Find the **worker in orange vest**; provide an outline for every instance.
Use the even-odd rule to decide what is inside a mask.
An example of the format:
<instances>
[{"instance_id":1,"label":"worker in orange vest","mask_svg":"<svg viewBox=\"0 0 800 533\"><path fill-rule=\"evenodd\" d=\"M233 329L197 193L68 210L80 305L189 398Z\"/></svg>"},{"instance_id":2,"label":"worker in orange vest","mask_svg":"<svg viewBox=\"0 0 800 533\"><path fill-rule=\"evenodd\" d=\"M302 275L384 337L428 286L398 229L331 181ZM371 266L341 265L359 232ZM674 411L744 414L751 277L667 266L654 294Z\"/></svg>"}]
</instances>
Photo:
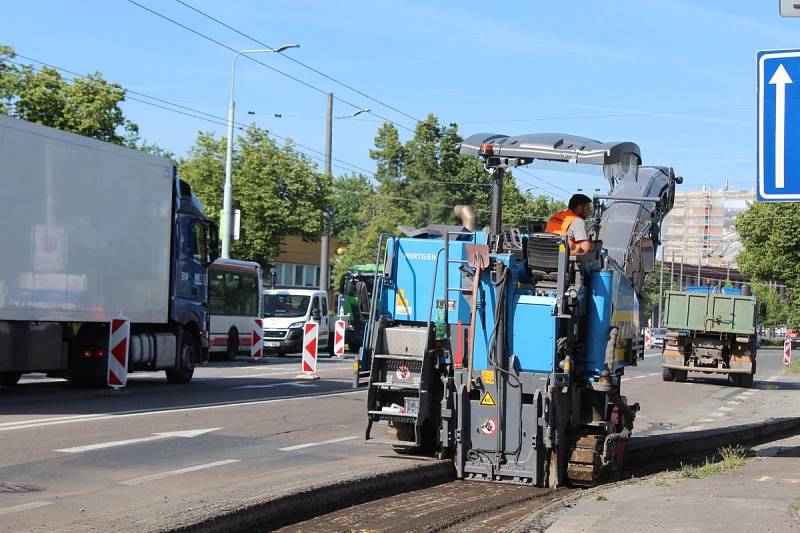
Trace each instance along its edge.
<instances>
[{"instance_id":1,"label":"worker in orange vest","mask_svg":"<svg viewBox=\"0 0 800 533\"><path fill-rule=\"evenodd\" d=\"M592 205L590 198L582 194L575 194L569 199L568 209L554 213L549 220L545 232L552 233L566 236L569 249L572 255L585 255L593 250L593 244L588 238L585 220L590 214Z\"/></svg>"}]
</instances>

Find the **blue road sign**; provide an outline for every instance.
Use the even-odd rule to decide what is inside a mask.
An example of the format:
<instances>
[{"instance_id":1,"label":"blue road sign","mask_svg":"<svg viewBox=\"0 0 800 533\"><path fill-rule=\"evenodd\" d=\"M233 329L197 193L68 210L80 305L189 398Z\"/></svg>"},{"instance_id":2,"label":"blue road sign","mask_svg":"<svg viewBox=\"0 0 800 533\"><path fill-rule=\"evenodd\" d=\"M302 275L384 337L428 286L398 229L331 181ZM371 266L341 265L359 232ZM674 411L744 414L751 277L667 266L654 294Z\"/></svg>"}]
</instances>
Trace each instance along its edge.
<instances>
[{"instance_id":1,"label":"blue road sign","mask_svg":"<svg viewBox=\"0 0 800 533\"><path fill-rule=\"evenodd\" d=\"M773 50L757 52L757 130L757 197L759 201L769 202L780 201L800 201L800 50Z\"/></svg>"}]
</instances>

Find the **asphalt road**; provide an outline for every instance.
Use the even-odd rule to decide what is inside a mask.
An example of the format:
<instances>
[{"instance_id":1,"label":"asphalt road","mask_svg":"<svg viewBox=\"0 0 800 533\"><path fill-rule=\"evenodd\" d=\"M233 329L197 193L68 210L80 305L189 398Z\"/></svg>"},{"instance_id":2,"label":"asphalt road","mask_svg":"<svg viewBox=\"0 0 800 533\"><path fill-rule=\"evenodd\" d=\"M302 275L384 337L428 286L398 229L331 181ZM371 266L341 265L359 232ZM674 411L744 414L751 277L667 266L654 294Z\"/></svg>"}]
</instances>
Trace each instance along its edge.
<instances>
[{"instance_id":1,"label":"asphalt road","mask_svg":"<svg viewBox=\"0 0 800 533\"><path fill-rule=\"evenodd\" d=\"M320 359L318 381L298 380L299 357L266 358L256 363L243 358L234 363L217 363L198 369L191 385L168 385L162 374L133 374L125 391L116 393L75 388L63 381L34 376L26 377L19 386L0 390L0 529L12 531L154 530L190 522L245 503L326 481L336 480L421 459L398 456L383 447L364 444L365 392L351 389L352 360ZM780 352L773 350L759 353L759 371L753 391L728 387L723 376L678 383L662 383L658 357L649 357L626 373L623 391L630 401L638 401L643 406L636 425L636 435L737 424L792 412L791 385L782 383Z\"/></svg>"}]
</instances>

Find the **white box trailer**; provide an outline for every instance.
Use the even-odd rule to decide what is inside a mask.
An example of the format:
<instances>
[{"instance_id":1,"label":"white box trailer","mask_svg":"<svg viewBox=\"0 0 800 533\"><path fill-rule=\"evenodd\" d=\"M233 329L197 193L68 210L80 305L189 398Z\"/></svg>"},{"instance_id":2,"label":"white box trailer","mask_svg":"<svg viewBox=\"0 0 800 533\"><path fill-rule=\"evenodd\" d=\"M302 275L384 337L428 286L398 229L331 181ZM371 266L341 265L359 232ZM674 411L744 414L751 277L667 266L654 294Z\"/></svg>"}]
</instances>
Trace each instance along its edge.
<instances>
[{"instance_id":1,"label":"white box trailer","mask_svg":"<svg viewBox=\"0 0 800 533\"><path fill-rule=\"evenodd\" d=\"M3 231L0 265L0 372L9 384L21 372L40 371L87 375L71 359L86 352L80 333L82 327L90 345L99 345L105 324L122 312L132 322L132 333L153 337L131 339L131 367L175 369L181 357L179 353L157 355L157 346L166 346L163 334L181 335L183 329L194 329L199 350L207 325L205 310L205 271L209 259L209 224L187 184L176 179L175 167L170 160L82 136L0 115L0 227ZM92 376L100 364L90 355Z\"/></svg>"}]
</instances>

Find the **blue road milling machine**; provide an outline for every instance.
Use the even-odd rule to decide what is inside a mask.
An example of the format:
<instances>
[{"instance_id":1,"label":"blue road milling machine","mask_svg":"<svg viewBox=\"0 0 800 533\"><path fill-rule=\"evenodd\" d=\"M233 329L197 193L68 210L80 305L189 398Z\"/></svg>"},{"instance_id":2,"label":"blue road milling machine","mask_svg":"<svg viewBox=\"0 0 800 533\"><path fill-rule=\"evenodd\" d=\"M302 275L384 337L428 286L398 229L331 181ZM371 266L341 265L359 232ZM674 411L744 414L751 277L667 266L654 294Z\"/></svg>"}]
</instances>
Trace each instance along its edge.
<instances>
[{"instance_id":1,"label":"blue road milling machine","mask_svg":"<svg viewBox=\"0 0 800 533\"><path fill-rule=\"evenodd\" d=\"M384 273L377 274L365 342L354 369L356 386L369 375L367 441L385 443L401 453L432 453L453 460L458 477L523 483L539 486L591 486L620 474L625 449L639 404L629 405L620 390L624 368L643 356L636 298L647 272L653 271L662 220L673 204L675 184L683 181L668 167L640 167L640 148L632 142L607 143L561 134L495 135L481 133L464 140L460 155L481 158L493 177L491 226L477 231L472 207L458 206L456 211L464 226L434 225L415 230L400 228L406 237L381 236L377 253L384 256ZM525 231L503 227L501 208L504 169L530 164L535 160L601 166L611 191L593 198L593 214L587 225L595 251L583 256L570 255L562 236L543 232L544 223L531 221Z\"/></svg>"}]
</instances>

